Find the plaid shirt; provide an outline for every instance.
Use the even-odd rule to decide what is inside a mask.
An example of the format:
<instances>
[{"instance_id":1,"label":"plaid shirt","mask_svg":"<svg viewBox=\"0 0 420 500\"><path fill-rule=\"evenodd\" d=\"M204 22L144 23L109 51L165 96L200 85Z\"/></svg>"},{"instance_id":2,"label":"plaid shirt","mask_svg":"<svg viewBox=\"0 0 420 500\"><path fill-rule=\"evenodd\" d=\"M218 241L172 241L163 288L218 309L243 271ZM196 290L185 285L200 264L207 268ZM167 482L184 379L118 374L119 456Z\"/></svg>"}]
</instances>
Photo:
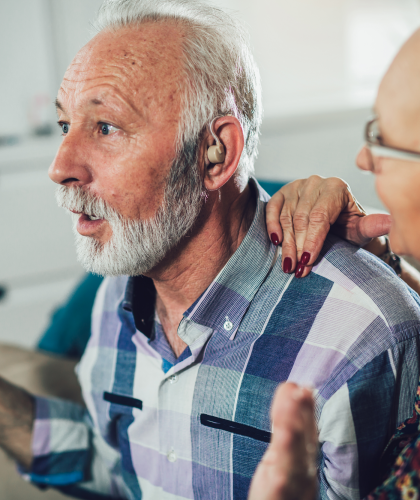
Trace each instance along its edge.
<instances>
[{"instance_id":1,"label":"plaid shirt","mask_svg":"<svg viewBox=\"0 0 420 500\"><path fill-rule=\"evenodd\" d=\"M190 499L229 500L246 499L250 481L270 439L269 407L277 384L287 380L315 387L320 446L320 497L357 499L371 491L378 479L378 464L385 446L397 425L412 414L419 374L418 350L420 323L419 300L381 260L337 238L329 236L320 259L309 277L302 279L283 273L278 251L267 238L265 226L266 193L260 189L254 220L243 242L202 296L184 314L177 333L188 346L177 359L168 343L154 309L155 292L151 280L143 277L106 279L97 294L92 320L92 336L77 371L88 410L60 400L37 398L33 440L34 466L25 474L35 483L54 486L81 498Z\"/></svg>"}]
</instances>

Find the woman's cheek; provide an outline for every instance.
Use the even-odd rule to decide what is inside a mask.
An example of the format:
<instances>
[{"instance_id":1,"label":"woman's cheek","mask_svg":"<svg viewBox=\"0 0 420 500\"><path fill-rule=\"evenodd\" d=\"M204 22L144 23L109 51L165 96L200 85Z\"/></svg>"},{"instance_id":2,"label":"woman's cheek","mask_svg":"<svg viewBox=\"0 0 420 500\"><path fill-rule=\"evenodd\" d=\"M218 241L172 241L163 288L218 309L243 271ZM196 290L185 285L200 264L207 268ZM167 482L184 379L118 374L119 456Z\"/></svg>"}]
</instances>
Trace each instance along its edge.
<instances>
[{"instance_id":1,"label":"woman's cheek","mask_svg":"<svg viewBox=\"0 0 420 500\"><path fill-rule=\"evenodd\" d=\"M395 198L395 190L393 195L392 182L385 176L381 174L375 176L375 187L378 195L381 201L386 208L390 211L391 215L395 208L394 204Z\"/></svg>"},{"instance_id":2,"label":"woman's cheek","mask_svg":"<svg viewBox=\"0 0 420 500\"><path fill-rule=\"evenodd\" d=\"M410 250L407 245L403 236L404 233L400 229L397 221L394 220L390 231L389 236L390 244L392 251L399 255L410 255Z\"/></svg>"},{"instance_id":3,"label":"woman's cheek","mask_svg":"<svg viewBox=\"0 0 420 500\"><path fill-rule=\"evenodd\" d=\"M405 204L401 198L401 192L395 185L395 180L392 175L388 175L381 173L375 177L375 186L379 197L386 208L391 214L393 221L391 230L389 234L391 246L394 252L402 255L407 254L408 250L404 235L404 218Z\"/></svg>"}]
</instances>

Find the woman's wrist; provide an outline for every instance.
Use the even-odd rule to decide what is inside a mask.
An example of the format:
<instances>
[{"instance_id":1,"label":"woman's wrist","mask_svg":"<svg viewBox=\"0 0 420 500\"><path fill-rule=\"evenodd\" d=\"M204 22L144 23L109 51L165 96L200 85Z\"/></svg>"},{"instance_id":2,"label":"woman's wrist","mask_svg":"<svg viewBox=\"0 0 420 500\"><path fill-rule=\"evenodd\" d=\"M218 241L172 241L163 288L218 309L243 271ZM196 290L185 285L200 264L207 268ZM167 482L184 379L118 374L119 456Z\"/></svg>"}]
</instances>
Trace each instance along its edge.
<instances>
[{"instance_id":1,"label":"woman's wrist","mask_svg":"<svg viewBox=\"0 0 420 500\"><path fill-rule=\"evenodd\" d=\"M397 255L393 252L390 246L389 240L387 236L380 236L382 237L375 238L367 245L363 248L377 256L392 268L393 268L396 273L399 277L402 277L403 270L402 267L402 259Z\"/></svg>"},{"instance_id":2,"label":"woman's wrist","mask_svg":"<svg viewBox=\"0 0 420 500\"><path fill-rule=\"evenodd\" d=\"M382 237L378 237L374 238L366 245L362 248L364 249L375 255L379 257L387 252L387 242L385 236L380 236Z\"/></svg>"}]
</instances>

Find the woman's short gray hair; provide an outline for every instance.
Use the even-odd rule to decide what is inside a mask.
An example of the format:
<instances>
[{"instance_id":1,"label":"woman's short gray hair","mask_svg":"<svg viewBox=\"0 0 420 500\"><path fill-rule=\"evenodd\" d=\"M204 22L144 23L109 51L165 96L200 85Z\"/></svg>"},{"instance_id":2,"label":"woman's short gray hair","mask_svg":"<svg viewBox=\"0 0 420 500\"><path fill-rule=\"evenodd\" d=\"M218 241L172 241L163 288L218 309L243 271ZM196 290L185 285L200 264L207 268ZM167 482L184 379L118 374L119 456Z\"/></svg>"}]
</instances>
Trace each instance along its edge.
<instances>
[{"instance_id":1,"label":"woman's short gray hair","mask_svg":"<svg viewBox=\"0 0 420 500\"><path fill-rule=\"evenodd\" d=\"M130 25L146 22L156 22L170 20L180 24L185 30L185 69L188 83L183 90L183 114L181 120L177 145L179 150L186 141L198 140L205 126L217 115L234 115L242 124L245 145L237 171L243 184L254 171L254 161L256 157L262 116L261 87L259 72L251 52L247 33L239 22L221 9L196 0L105 0L101 7L94 27L96 32L108 29L116 29Z\"/></svg>"}]
</instances>

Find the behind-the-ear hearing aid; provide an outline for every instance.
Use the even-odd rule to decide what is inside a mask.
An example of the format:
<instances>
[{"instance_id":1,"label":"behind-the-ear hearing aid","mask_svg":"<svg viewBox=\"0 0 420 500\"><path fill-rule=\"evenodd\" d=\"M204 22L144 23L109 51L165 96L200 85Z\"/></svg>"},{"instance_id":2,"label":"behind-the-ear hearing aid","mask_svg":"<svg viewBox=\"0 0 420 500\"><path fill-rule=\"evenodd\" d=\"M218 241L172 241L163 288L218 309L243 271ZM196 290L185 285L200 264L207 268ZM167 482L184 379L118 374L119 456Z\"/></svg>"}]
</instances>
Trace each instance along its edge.
<instances>
[{"instance_id":1,"label":"behind-the-ear hearing aid","mask_svg":"<svg viewBox=\"0 0 420 500\"><path fill-rule=\"evenodd\" d=\"M225 159L225 150L223 145L218 138L214 132L213 128L213 124L216 119L220 118L220 116L216 116L210 123L209 128L212 135L216 142L216 145L210 146L207 151L208 158L210 162L214 164L223 163Z\"/></svg>"}]
</instances>

